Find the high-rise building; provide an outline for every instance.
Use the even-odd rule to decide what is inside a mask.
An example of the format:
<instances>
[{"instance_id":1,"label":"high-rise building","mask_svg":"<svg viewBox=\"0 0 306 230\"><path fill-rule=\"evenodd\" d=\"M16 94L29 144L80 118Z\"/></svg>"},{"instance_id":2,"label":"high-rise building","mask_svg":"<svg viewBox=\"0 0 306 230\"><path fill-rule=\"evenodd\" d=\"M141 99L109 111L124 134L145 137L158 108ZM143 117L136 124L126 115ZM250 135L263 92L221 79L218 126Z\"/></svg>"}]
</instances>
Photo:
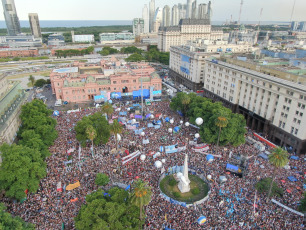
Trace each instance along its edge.
<instances>
[{"instance_id":1,"label":"high-rise building","mask_svg":"<svg viewBox=\"0 0 306 230\"><path fill-rule=\"evenodd\" d=\"M185 4L178 4L179 14L179 19L185 19L186 17L186 13L187 5Z\"/></svg>"},{"instance_id":2,"label":"high-rise building","mask_svg":"<svg viewBox=\"0 0 306 230\"><path fill-rule=\"evenodd\" d=\"M163 18L162 25L163 27L167 27L171 25L170 9L170 8L167 4L163 9Z\"/></svg>"},{"instance_id":3,"label":"high-rise building","mask_svg":"<svg viewBox=\"0 0 306 230\"><path fill-rule=\"evenodd\" d=\"M179 15L179 9L177 5L174 5L172 9L172 25L175 26L179 24L179 18L180 20Z\"/></svg>"},{"instance_id":4,"label":"high-rise building","mask_svg":"<svg viewBox=\"0 0 306 230\"><path fill-rule=\"evenodd\" d=\"M303 32L306 32L306 21L303 21L299 23L299 30Z\"/></svg>"},{"instance_id":5,"label":"high-rise building","mask_svg":"<svg viewBox=\"0 0 306 230\"><path fill-rule=\"evenodd\" d=\"M186 14L186 18L192 18L192 5L194 1L195 0L187 0L187 5Z\"/></svg>"},{"instance_id":6,"label":"high-rise building","mask_svg":"<svg viewBox=\"0 0 306 230\"><path fill-rule=\"evenodd\" d=\"M198 19L206 19L207 17L207 4L199 4L198 11Z\"/></svg>"},{"instance_id":7,"label":"high-rise building","mask_svg":"<svg viewBox=\"0 0 306 230\"><path fill-rule=\"evenodd\" d=\"M297 31L299 26L299 22L297 21L292 21L291 24L291 31Z\"/></svg>"},{"instance_id":8,"label":"high-rise building","mask_svg":"<svg viewBox=\"0 0 306 230\"><path fill-rule=\"evenodd\" d=\"M208 6L207 12L208 16L208 19L211 19L212 15L212 10L211 1L209 1Z\"/></svg>"},{"instance_id":9,"label":"high-rise building","mask_svg":"<svg viewBox=\"0 0 306 230\"><path fill-rule=\"evenodd\" d=\"M17 14L15 6L14 0L2 0L3 7L4 11L4 15L7 27L8 35L13 36L14 36L21 33L20 23Z\"/></svg>"},{"instance_id":10,"label":"high-rise building","mask_svg":"<svg viewBox=\"0 0 306 230\"><path fill-rule=\"evenodd\" d=\"M41 31L38 15L37 13L29 13L29 21L32 33L32 34L35 38L39 38L43 35L41 35Z\"/></svg>"},{"instance_id":11,"label":"high-rise building","mask_svg":"<svg viewBox=\"0 0 306 230\"><path fill-rule=\"evenodd\" d=\"M149 33L149 29L150 27L149 22L150 24L149 17L149 13L147 5L145 5L142 12L142 17L144 21L144 33Z\"/></svg>"},{"instance_id":12,"label":"high-rise building","mask_svg":"<svg viewBox=\"0 0 306 230\"><path fill-rule=\"evenodd\" d=\"M133 23L133 33L136 37L137 36L144 33L144 19L140 18L134 18Z\"/></svg>"},{"instance_id":13,"label":"high-rise building","mask_svg":"<svg viewBox=\"0 0 306 230\"><path fill-rule=\"evenodd\" d=\"M155 0L151 0L151 2L149 4L149 31L152 32L154 31L154 25L155 11L156 13L155 8Z\"/></svg>"},{"instance_id":14,"label":"high-rise building","mask_svg":"<svg viewBox=\"0 0 306 230\"><path fill-rule=\"evenodd\" d=\"M197 1L195 0L192 2L192 7L191 18L193 19L197 19L197 12L198 14L197 9Z\"/></svg>"},{"instance_id":15,"label":"high-rise building","mask_svg":"<svg viewBox=\"0 0 306 230\"><path fill-rule=\"evenodd\" d=\"M154 18L153 31L151 32L158 32L160 26L161 26L163 18L163 11L159 6L156 10Z\"/></svg>"}]
</instances>

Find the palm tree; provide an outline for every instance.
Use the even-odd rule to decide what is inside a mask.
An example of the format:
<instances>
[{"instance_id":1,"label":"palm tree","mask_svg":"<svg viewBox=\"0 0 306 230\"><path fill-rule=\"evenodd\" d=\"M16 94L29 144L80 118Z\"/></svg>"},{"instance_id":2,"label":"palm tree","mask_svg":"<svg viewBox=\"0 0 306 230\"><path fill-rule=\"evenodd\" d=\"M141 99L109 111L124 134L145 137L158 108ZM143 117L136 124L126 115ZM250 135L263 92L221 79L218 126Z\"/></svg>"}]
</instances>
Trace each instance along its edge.
<instances>
[{"instance_id":1,"label":"palm tree","mask_svg":"<svg viewBox=\"0 0 306 230\"><path fill-rule=\"evenodd\" d=\"M28 80L31 82L32 87L34 87L35 82L35 78L31 75L30 75Z\"/></svg>"},{"instance_id":2,"label":"palm tree","mask_svg":"<svg viewBox=\"0 0 306 230\"><path fill-rule=\"evenodd\" d=\"M183 110L182 113L183 111L184 121L185 121L186 114L188 109L189 103L190 105L191 100L188 94L183 94L181 100L181 102L183 106Z\"/></svg>"},{"instance_id":3,"label":"palm tree","mask_svg":"<svg viewBox=\"0 0 306 230\"><path fill-rule=\"evenodd\" d=\"M114 110L111 104L107 102L107 103L104 104L101 109L102 113L106 113L107 114L107 118L109 119L111 114L112 114Z\"/></svg>"},{"instance_id":4,"label":"palm tree","mask_svg":"<svg viewBox=\"0 0 306 230\"><path fill-rule=\"evenodd\" d=\"M143 206L147 205L150 203L152 194L151 188L152 187L148 186L148 182L145 182L139 179L140 180L135 181L134 184L134 189L131 195L131 203L139 207L140 209L140 220L142 220L142 216Z\"/></svg>"},{"instance_id":5,"label":"palm tree","mask_svg":"<svg viewBox=\"0 0 306 230\"><path fill-rule=\"evenodd\" d=\"M118 121L119 120L114 120L112 125L110 127L110 132L115 135L116 145L116 151L118 148L118 139L117 135L122 133L123 129L121 125Z\"/></svg>"},{"instance_id":6,"label":"palm tree","mask_svg":"<svg viewBox=\"0 0 306 230\"><path fill-rule=\"evenodd\" d=\"M96 138L97 134L97 133L93 126L91 126L91 125L87 127L86 130L87 137L91 140L92 144L92 157L94 156L93 153L93 140Z\"/></svg>"},{"instance_id":7,"label":"palm tree","mask_svg":"<svg viewBox=\"0 0 306 230\"><path fill-rule=\"evenodd\" d=\"M227 126L228 122L227 118L222 116L219 116L217 119L215 124L219 127L219 131L217 143L217 150L218 152L220 137L222 127L223 128Z\"/></svg>"},{"instance_id":8,"label":"palm tree","mask_svg":"<svg viewBox=\"0 0 306 230\"><path fill-rule=\"evenodd\" d=\"M269 190L267 198L267 203L271 194L273 183L276 175L277 169L284 167L288 162L288 154L285 150L280 147L276 147L269 156L269 161L274 167L274 169L272 179Z\"/></svg>"}]
</instances>

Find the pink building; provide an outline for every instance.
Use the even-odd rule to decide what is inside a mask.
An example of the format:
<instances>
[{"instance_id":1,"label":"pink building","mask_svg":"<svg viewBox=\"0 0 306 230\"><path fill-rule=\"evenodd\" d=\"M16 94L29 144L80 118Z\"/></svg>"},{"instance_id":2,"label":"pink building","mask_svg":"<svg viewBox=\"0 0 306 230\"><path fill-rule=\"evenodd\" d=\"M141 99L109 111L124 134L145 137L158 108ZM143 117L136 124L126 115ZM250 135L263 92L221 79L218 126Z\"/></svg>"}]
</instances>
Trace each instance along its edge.
<instances>
[{"instance_id":1,"label":"pink building","mask_svg":"<svg viewBox=\"0 0 306 230\"><path fill-rule=\"evenodd\" d=\"M141 79L143 84L143 89L150 89L151 86L154 86L154 90L158 91L162 91L162 81L158 74L155 73L155 69L145 63L139 63L123 64L117 60L111 59L110 61L102 60L99 65L87 65L83 63L75 62L73 67L58 69L54 69L50 76L51 84L53 93L56 94L56 98L64 101L73 102L87 102L94 99L94 96L100 95L102 91L128 93L141 89Z\"/></svg>"}]
</instances>

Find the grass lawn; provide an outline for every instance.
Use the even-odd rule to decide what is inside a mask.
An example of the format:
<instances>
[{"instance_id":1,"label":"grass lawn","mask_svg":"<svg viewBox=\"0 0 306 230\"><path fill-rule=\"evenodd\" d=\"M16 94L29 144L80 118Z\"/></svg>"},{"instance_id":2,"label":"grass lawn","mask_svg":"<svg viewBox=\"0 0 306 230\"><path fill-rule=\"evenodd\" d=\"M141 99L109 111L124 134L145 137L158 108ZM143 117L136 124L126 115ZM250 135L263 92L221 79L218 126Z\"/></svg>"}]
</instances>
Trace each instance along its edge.
<instances>
[{"instance_id":1,"label":"grass lawn","mask_svg":"<svg viewBox=\"0 0 306 230\"><path fill-rule=\"evenodd\" d=\"M202 199L207 196L208 192L208 186L203 180L198 177L194 175L189 174L190 186L190 192L181 194L177 184L173 186L169 185L169 181L174 177L171 175L167 176L161 181L160 186L161 189L164 194L174 199L182 202L186 202L188 204ZM191 190L196 188L199 188L200 192L200 193L196 195L192 194ZM175 197L174 194L176 192L180 193L180 198Z\"/></svg>"},{"instance_id":2,"label":"grass lawn","mask_svg":"<svg viewBox=\"0 0 306 230\"><path fill-rule=\"evenodd\" d=\"M28 73L24 73L13 75L8 76L7 79L16 79L20 78L29 77L30 75L35 76L39 75L40 76L49 76L51 72L51 70L46 70L48 71L41 71Z\"/></svg>"}]
</instances>

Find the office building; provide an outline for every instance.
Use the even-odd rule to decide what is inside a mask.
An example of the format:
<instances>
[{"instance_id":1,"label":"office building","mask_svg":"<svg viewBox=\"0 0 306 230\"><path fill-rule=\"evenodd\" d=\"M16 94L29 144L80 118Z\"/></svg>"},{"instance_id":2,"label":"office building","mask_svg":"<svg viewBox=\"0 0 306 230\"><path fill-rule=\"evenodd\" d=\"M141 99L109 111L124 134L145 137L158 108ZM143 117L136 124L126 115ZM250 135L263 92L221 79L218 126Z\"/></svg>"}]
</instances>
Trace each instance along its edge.
<instances>
[{"instance_id":1,"label":"office building","mask_svg":"<svg viewBox=\"0 0 306 230\"><path fill-rule=\"evenodd\" d=\"M154 20L156 12L155 5L155 0L151 0L149 4L149 28L150 32L154 32Z\"/></svg>"},{"instance_id":2,"label":"office building","mask_svg":"<svg viewBox=\"0 0 306 230\"><path fill-rule=\"evenodd\" d=\"M41 32L41 31L38 15L37 13L29 13L29 21L32 34L34 37L35 38L40 38L42 37Z\"/></svg>"},{"instance_id":3,"label":"office building","mask_svg":"<svg viewBox=\"0 0 306 230\"><path fill-rule=\"evenodd\" d=\"M26 101L26 96L24 92L21 87L20 82L14 81L12 82L8 81L5 75L1 74L0 77L0 145L4 143L12 144L15 139L18 131L21 124L21 121L19 117L21 112L21 107Z\"/></svg>"},{"instance_id":4,"label":"office building","mask_svg":"<svg viewBox=\"0 0 306 230\"><path fill-rule=\"evenodd\" d=\"M170 8L167 4L165 7L164 5L163 12L163 18L162 25L163 27L167 27L171 25L171 21Z\"/></svg>"},{"instance_id":5,"label":"office building","mask_svg":"<svg viewBox=\"0 0 306 230\"><path fill-rule=\"evenodd\" d=\"M144 33L145 25L144 19L140 18L134 18L133 23L133 33L136 37L137 36Z\"/></svg>"},{"instance_id":6,"label":"office building","mask_svg":"<svg viewBox=\"0 0 306 230\"><path fill-rule=\"evenodd\" d=\"M198 8L198 19L208 19L207 10L207 4L200 4Z\"/></svg>"},{"instance_id":7,"label":"office building","mask_svg":"<svg viewBox=\"0 0 306 230\"><path fill-rule=\"evenodd\" d=\"M229 43L235 43L239 41L246 42L247 42L254 45L257 43L258 39L258 31L250 30L245 29L245 26L242 24L239 29L238 31L231 31L229 34Z\"/></svg>"},{"instance_id":8,"label":"office building","mask_svg":"<svg viewBox=\"0 0 306 230\"><path fill-rule=\"evenodd\" d=\"M218 57L224 53L244 53L254 51L251 45L246 43L234 44L230 44L226 41L213 41L198 39L181 46L172 46L170 49L170 56L169 77L174 81L177 86L182 85L189 89L194 91L194 92L202 90L204 82L205 64L207 58Z\"/></svg>"},{"instance_id":9,"label":"office building","mask_svg":"<svg viewBox=\"0 0 306 230\"><path fill-rule=\"evenodd\" d=\"M144 33L149 33L149 26L150 28L149 22L150 24L149 17L149 11L147 5L145 5L142 12L142 17L144 21Z\"/></svg>"},{"instance_id":10,"label":"office building","mask_svg":"<svg viewBox=\"0 0 306 230\"><path fill-rule=\"evenodd\" d=\"M306 109L306 87L290 78L281 78L269 75L257 70L249 69L249 62L237 61L227 59L226 62L218 60L207 61L205 65L204 90L204 95L214 101L220 101L235 112L239 112L245 116L249 127L267 137L271 141L277 145L288 148L292 147L293 151L299 154L306 154L306 134L305 130L306 124Z\"/></svg>"},{"instance_id":11,"label":"office building","mask_svg":"<svg viewBox=\"0 0 306 230\"><path fill-rule=\"evenodd\" d=\"M292 21L291 24L291 31L297 31L299 26L299 22L297 21Z\"/></svg>"},{"instance_id":12,"label":"office building","mask_svg":"<svg viewBox=\"0 0 306 230\"><path fill-rule=\"evenodd\" d=\"M185 4L178 4L179 12L179 19L185 19L186 17L187 9L187 5Z\"/></svg>"},{"instance_id":13,"label":"office building","mask_svg":"<svg viewBox=\"0 0 306 230\"><path fill-rule=\"evenodd\" d=\"M198 15L197 8L198 10L197 5L197 0L194 0L192 4L191 17L193 19L197 19L197 13Z\"/></svg>"},{"instance_id":14,"label":"office building","mask_svg":"<svg viewBox=\"0 0 306 230\"><path fill-rule=\"evenodd\" d=\"M1 36L0 39L0 46L5 47L14 48L18 48L37 47L41 47L42 45L42 39L40 38L34 38L34 36L32 34L31 36L25 35L19 35L17 36Z\"/></svg>"},{"instance_id":15,"label":"office building","mask_svg":"<svg viewBox=\"0 0 306 230\"><path fill-rule=\"evenodd\" d=\"M169 52L171 46L179 46L187 44L187 41L194 40L201 38L207 40L223 40L223 30L216 30L211 28L210 21L207 19L181 19L178 26L160 27L158 34L158 49L163 52Z\"/></svg>"},{"instance_id":16,"label":"office building","mask_svg":"<svg viewBox=\"0 0 306 230\"><path fill-rule=\"evenodd\" d=\"M122 32L118 33L99 33L100 39L101 44L111 44L130 43L134 43L135 39L135 35L133 33L127 32Z\"/></svg>"},{"instance_id":17,"label":"office building","mask_svg":"<svg viewBox=\"0 0 306 230\"><path fill-rule=\"evenodd\" d=\"M174 5L172 9L172 16L171 25L173 26L177 26L179 23L179 9L177 5Z\"/></svg>"},{"instance_id":18,"label":"office building","mask_svg":"<svg viewBox=\"0 0 306 230\"><path fill-rule=\"evenodd\" d=\"M56 69L50 74L50 78L53 94L55 94L57 99L63 99L61 100L75 103L92 101L97 96L102 94L102 91L109 95L113 93L120 95L129 95L133 96L133 92L141 90L141 82L145 91L153 87L155 91L162 91L162 81L158 74L156 73L154 68L145 63L130 63L127 65L113 56L108 59L106 58L96 65L87 65L84 63L75 63L73 67L61 69Z\"/></svg>"},{"instance_id":19,"label":"office building","mask_svg":"<svg viewBox=\"0 0 306 230\"><path fill-rule=\"evenodd\" d=\"M306 32L306 21L303 21L299 23L299 25L298 30L302 32Z\"/></svg>"},{"instance_id":20,"label":"office building","mask_svg":"<svg viewBox=\"0 0 306 230\"><path fill-rule=\"evenodd\" d=\"M51 46L64 46L65 44L65 39L63 35L59 34L52 34L48 36L48 45Z\"/></svg>"},{"instance_id":21,"label":"office building","mask_svg":"<svg viewBox=\"0 0 306 230\"><path fill-rule=\"evenodd\" d=\"M72 39L74 43L83 43L81 42L85 43L83 42L87 43L91 43L95 42L95 40L94 35L89 34L79 35L73 35L75 34L72 35L73 39Z\"/></svg>"},{"instance_id":22,"label":"office building","mask_svg":"<svg viewBox=\"0 0 306 230\"><path fill-rule=\"evenodd\" d=\"M196 0L187 0L187 4L186 15L187 20L189 17L191 20L192 16L192 10L193 2Z\"/></svg>"},{"instance_id":23,"label":"office building","mask_svg":"<svg viewBox=\"0 0 306 230\"><path fill-rule=\"evenodd\" d=\"M212 14L212 9L211 2L210 0L208 4L207 11L208 19L211 20Z\"/></svg>"},{"instance_id":24,"label":"office building","mask_svg":"<svg viewBox=\"0 0 306 230\"><path fill-rule=\"evenodd\" d=\"M163 20L163 11L159 6L156 10L154 20L153 32L158 32L159 28L162 24Z\"/></svg>"},{"instance_id":25,"label":"office building","mask_svg":"<svg viewBox=\"0 0 306 230\"><path fill-rule=\"evenodd\" d=\"M2 0L3 7L4 13L4 17L6 22L7 30L9 36L16 36L16 35L21 33L21 31L20 24L15 5L14 0Z\"/></svg>"}]
</instances>

